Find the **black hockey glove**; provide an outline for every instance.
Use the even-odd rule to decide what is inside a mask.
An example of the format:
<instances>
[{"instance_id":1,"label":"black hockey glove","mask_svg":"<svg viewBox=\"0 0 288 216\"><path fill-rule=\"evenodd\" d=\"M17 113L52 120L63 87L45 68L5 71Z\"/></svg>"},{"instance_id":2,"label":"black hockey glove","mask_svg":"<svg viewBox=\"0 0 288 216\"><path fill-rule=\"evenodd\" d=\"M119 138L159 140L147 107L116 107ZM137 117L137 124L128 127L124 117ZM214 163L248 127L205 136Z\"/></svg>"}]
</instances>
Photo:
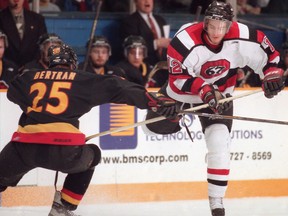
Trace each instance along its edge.
<instances>
[{"instance_id":1,"label":"black hockey glove","mask_svg":"<svg viewBox=\"0 0 288 216\"><path fill-rule=\"evenodd\" d=\"M172 119L176 118L178 114L177 111L176 106L176 102L172 99L160 93L156 92L147 92L146 95L149 101L148 104L149 108L153 111L160 115L162 115L166 117L167 118Z\"/></svg>"},{"instance_id":2,"label":"black hockey glove","mask_svg":"<svg viewBox=\"0 0 288 216\"><path fill-rule=\"evenodd\" d=\"M280 92L285 86L285 80L286 76L284 76L284 72L283 69L274 67L268 69L263 73L265 74L264 78L262 82L262 88L264 92L264 95L268 98L272 98Z\"/></svg>"},{"instance_id":3,"label":"black hockey glove","mask_svg":"<svg viewBox=\"0 0 288 216\"><path fill-rule=\"evenodd\" d=\"M199 95L203 102L208 104L211 109L216 113L218 113L220 114L229 109L232 107L232 102L227 102L220 104L219 101L220 100L224 98L225 98L218 89L219 88L212 86L214 85L207 84L202 87L199 93ZM226 95L229 96L231 95Z\"/></svg>"}]
</instances>

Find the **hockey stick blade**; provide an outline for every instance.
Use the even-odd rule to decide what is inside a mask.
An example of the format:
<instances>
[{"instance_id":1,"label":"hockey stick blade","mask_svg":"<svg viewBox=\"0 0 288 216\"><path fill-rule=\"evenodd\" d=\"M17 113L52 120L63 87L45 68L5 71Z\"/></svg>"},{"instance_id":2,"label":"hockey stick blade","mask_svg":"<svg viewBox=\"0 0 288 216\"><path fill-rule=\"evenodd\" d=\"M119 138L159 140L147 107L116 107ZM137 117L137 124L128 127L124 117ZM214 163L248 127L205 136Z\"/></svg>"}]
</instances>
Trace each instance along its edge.
<instances>
[{"instance_id":1,"label":"hockey stick blade","mask_svg":"<svg viewBox=\"0 0 288 216\"><path fill-rule=\"evenodd\" d=\"M185 114L190 114L199 116L204 117L206 117L212 119L222 119L237 120L250 121L255 122L268 123L284 125L288 125L288 123L287 121L273 120L267 119L255 118L239 116L233 116L217 114L203 113L187 111L183 110L184 111L180 111L180 113Z\"/></svg>"},{"instance_id":2,"label":"hockey stick blade","mask_svg":"<svg viewBox=\"0 0 288 216\"><path fill-rule=\"evenodd\" d=\"M118 132L127 130L131 128L137 127L146 124L148 124L160 121L166 119L164 116L161 116L154 118L139 122L125 126L119 127L115 129L105 131L86 137L86 141L90 140L90 139L102 136L107 135ZM219 103L222 103L245 97L247 96L261 92L262 92L262 89L256 89L258 90L251 91L241 94L231 97L225 98L220 100ZM194 112L204 108L208 108L209 106L208 104L205 104L201 105L184 110L185 111L190 112Z\"/></svg>"}]
</instances>

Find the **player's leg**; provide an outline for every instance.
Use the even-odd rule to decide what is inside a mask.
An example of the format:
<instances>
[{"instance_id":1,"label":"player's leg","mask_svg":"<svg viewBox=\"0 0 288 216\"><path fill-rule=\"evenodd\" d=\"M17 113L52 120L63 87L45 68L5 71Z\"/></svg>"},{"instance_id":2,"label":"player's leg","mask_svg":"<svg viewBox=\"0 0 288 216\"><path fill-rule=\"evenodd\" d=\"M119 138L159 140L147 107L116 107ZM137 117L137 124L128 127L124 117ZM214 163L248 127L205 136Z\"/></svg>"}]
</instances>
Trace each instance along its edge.
<instances>
[{"instance_id":1,"label":"player's leg","mask_svg":"<svg viewBox=\"0 0 288 216\"><path fill-rule=\"evenodd\" d=\"M208 192L209 200L211 211L213 216L224 216L225 212L223 204L223 198L227 189L229 173L230 171L230 150L231 142L230 133L232 125L232 120L222 120L220 119L214 120L207 118L201 117L200 119L203 130L205 135L205 139L208 151L207 156L207 170ZM234 107L222 114L229 115L233 115L233 108ZM205 109L200 112L212 113L211 109Z\"/></svg>"},{"instance_id":2,"label":"player's leg","mask_svg":"<svg viewBox=\"0 0 288 216\"><path fill-rule=\"evenodd\" d=\"M91 144L87 144L78 148L73 152L76 157L74 161L75 165L76 166L72 166L70 170L66 167L64 167L59 171L70 173L66 177L63 187L61 192L56 190L51 210L48 216L61 215L61 212L68 212L73 215L72 211L76 210L86 191L90 183L91 179L93 175L95 166L100 162L101 156L101 152L99 148L95 145Z\"/></svg>"},{"instance_id":3,"label":"player's leg","mask_svg":"<svg viewBox=\"0 0 288 216\"><path fill-rule=\"evenodd\" d=\"M8 186L16 186L23 176L29 171L35 167L31 166L23 161L22 156L21 158L22 152L19 148L20 144L22 143L9 142L3 149L0 154L0 192L2 192L6 190Z\"/></svg>"}]
</instances>

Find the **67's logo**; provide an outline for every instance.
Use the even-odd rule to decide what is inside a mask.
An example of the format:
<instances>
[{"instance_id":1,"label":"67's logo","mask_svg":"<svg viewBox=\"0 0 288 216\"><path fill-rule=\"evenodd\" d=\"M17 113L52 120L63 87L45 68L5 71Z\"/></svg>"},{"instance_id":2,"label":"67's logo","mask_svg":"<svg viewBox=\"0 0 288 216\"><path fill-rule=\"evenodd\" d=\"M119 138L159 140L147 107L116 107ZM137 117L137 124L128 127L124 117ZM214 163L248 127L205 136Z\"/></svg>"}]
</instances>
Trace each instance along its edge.
<instances>
[{"instance_id":1,"label":"67's logo","mask_svg":"<svg viewBox=\"0 0 288 216\"><path fill-rule=\"evenodd\" d=\"M200 73L203 78L207 79L211 79L211 78L219 76L225 72L229 70L230 66L230 62L224 59L220 59L222 60L210 61L209 61L203 64L201 68L201 72Z\"/></svg>"}]
</instances>

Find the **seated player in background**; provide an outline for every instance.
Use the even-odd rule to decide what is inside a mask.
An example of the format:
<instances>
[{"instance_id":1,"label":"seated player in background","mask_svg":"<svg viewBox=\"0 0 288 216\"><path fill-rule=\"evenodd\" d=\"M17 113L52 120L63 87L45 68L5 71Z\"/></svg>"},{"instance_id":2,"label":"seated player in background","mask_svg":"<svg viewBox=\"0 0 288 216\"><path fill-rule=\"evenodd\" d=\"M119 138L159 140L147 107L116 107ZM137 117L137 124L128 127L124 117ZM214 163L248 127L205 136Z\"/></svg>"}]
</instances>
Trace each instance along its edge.
<instances>
[{"instance_id":1,"label":"seated player in background","mask_svg":"<svg viewBox=\"0 0 288 216\"><path fill-rule=\"evenodd\" d=\"M18 74L18 69L17 65L13 62L5 58L4 57L5 50L8 46L8 42L6 34L4 34L1 30L0 33L0 89L7 89L9 86L9 84L14 77L15 76Z\"/></svg>"},{"instance_id":2,"label":"seated player in background","mask_svg":"<svg viewBox=\"0 0 288 216\"><path fill-rule=\"evenodd\" d=\"M63 44L61 37L54 33L46 33L42 35L39 38L37 43L38 43L40 51L40 56L36 59L30 62L25 65L24 66L23 70L32 69L32 68L41 69L47 69L49 64L48 53L48 49L53 45L59 45Z\"/></svg>"},{"instance_id":3,"label":"seated player in background","mask_svg":"<svg viewBox=\"0 0 288 216\"><path fill-rule=\"evenodd\" d=\"M112 66L108 64L109 58L112 54L112 51L111 46L107 38L103 36L96 36L92 39L90 52L86 68L84 68L84 63L86 62L81 62L79 65L79 69L84 70L88 72L93 73L100 75L114 75L119 76L125 78L125 72L118 67ZM90 41L88 41L86 45L87 50Z\"/></svg>"}]
</instances>

